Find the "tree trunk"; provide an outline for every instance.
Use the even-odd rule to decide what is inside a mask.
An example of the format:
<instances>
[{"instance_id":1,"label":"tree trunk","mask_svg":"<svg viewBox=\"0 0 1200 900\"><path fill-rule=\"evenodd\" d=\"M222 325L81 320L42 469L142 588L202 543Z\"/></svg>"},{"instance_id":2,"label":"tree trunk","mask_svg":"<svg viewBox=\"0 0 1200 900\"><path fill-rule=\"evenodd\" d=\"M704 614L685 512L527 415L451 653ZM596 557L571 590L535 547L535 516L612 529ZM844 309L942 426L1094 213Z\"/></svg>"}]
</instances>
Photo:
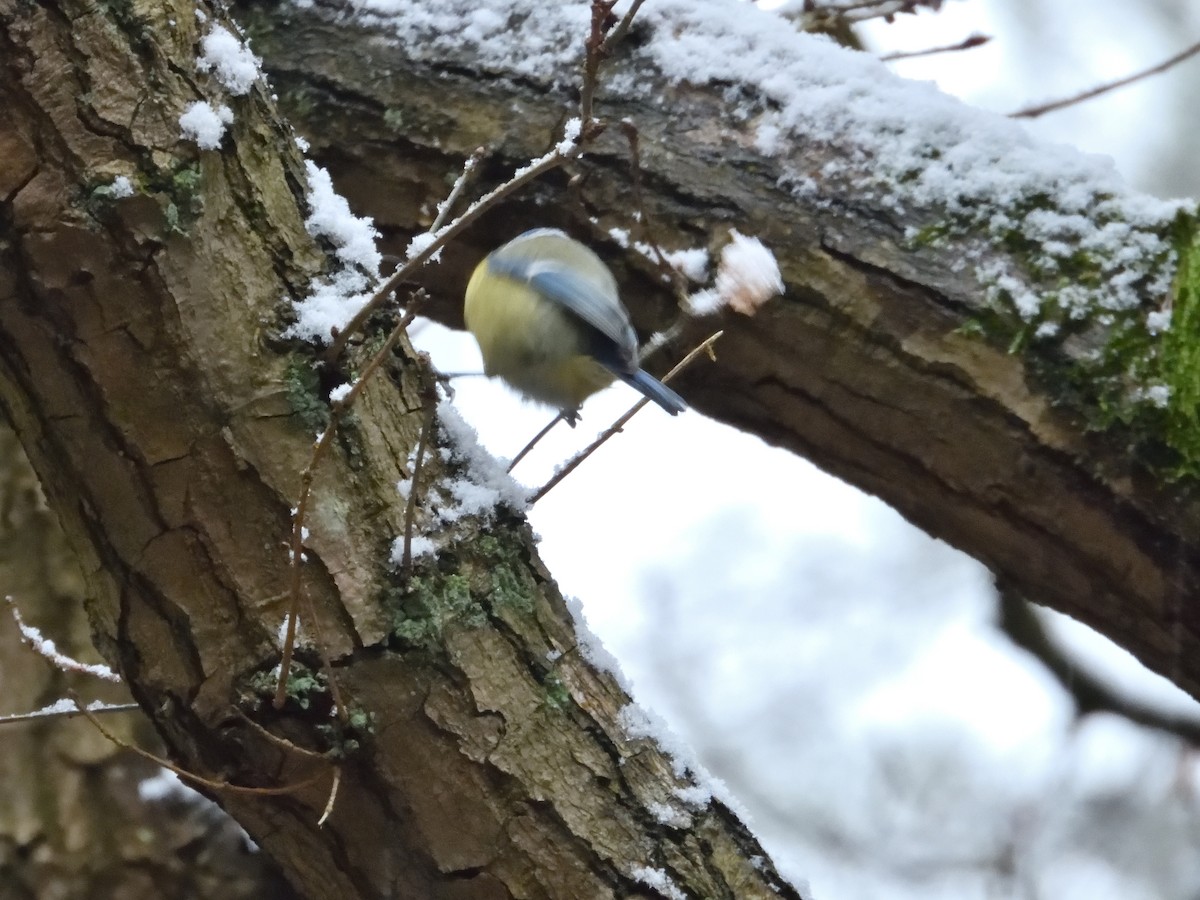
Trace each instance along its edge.
<instances>
[{"instance_id":1,"label":"tree trunk","mask_svg":"<svg viewBox=\"0 0 1200 900\"><path fill-rule=\"evenodd\" d=\"M295 148L261 85L244 97L227 97L194 65L200 26L190 4L105 5L0 1L0 222L0 400L43 484L86 577L92 635L103 656L118 668L176 763L197 776L307 897L800 897L780 879L740 820L647 736L621 687L582 651L563 600L539 562L524 519L502 506L462 521L438 554L406 575L389 564L391 542L404 531L404 505L395 484L413 475L406 462L426 419L423 366L405 346L366 391L316 475L303 564L302 628L332 661L332 685L311 642L301 650L282 712L270 705L290 575L287 541L329 384L313 387L314 350L278 337L324 259L303 227L304 174ZM427 525L455 482L480 477L477 462L442 414L418 488ZM229 103L235 119L217 152L180 139L179 115L202 96ZM445 191L431 170L420 194L435 200ZM332 716L334 684L348 705L348 720ZM133 196L111 189L116 175L130 178Z\"/></svg>"},{"instance_id":2,"label":"tree trunk","mask_svg":"<svg viewBox=\"0 0 1200 900\"><path fill-rule=\"evenodd\" d=\"M248 847L239 827L203 798L165 782L153 795L142 796L143 786L162 772L153 764L110 743L83 719L45 718L1 725L0 796L0 898L45 897L128 900L183 897L229 900L293 896L264 856ZM35 477L10 430L0 428L0 581L18 606L25 621L55 641L58 651L93 662L83 604L83 579L40 492ZM5 687L0 715L25 714L62 698L69 687L87 697L127 703L126 690L73 673L61 673L23 644L14 619L0 614L0 669ZM146 721L132 712L109 719L108 727L124 739L157 746Z\"/></svg>"}]
</instances>

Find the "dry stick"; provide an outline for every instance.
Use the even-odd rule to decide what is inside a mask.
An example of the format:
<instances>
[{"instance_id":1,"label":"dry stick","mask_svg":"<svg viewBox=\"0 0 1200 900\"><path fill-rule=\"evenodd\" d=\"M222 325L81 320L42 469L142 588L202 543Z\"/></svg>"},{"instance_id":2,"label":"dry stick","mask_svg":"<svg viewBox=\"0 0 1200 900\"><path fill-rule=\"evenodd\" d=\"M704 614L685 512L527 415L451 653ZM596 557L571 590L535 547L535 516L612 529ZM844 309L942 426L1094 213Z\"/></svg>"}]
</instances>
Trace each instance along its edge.
<instances>
[{"instance_id":1,"label":"dry stick","mask_svg":"<svg viewBox=\"0 0 1200 900\"><path fill-rule=\"evenodd\" d=\"M340 782L341 767L331 762L328 754L317 752L297 745L275 734L256 722L239 709L235 707L233 711L243 722L256 732L265 740L289 753L294 753L309 759L313 759L328 763L333 766L333 777L328 798L323 812L318 822L318 827L322 826L332 812L338 793Z\"/></svg>"},{"instance_id":2,"label":"dry stick","mask_svg":"<svg viewBox=\"0 0 1200 900\"><path fill-rule=\"evenodd\" d=\"M581 120L587 122L592 120L595 87L597 83L599 69L606 55L604 40L606 22L617 0L593 0L591 7L591 30L585 42L584 73L580 97Z\"/></svg>"},{"instance_id":3,"label":"dry stick","mask_svg":"<svg viewBox=\"0 0 1200 900\"><path fill-rule=\"evenodd\" d=\"M248 726L255 731L265 740L286 751L298 754L315 760L330 761L327 754L301 747L275 734L252 719L240 709L233 707L232 712Z\"/></svg>"},{"instance_id":4,"label":"dry stick","mask_svg":"<svg viewBox=\"0 0 1200 900\"><path fill-rule=\"evenodd\" d=\"M71 718L82 714L77 704L75 708L66 709L48 708L26 713L20 713L0 716L0 726L24 722L53 718ZM92 708L91 713L96 714L102 714L131 711L140 709L139 705L135 703L127 704L113 704Z\"/></svg>"},{"instance_id":5,"label":"dry stick","mask_svg":"<svg viewBox=\"0 0 1200 900\"><path fill-rule=\"evenodd\" d=\"M179 767L169 761L118 738L104 727L96 716L72 694L70 695L77 708L106 739L119 748L130 751L172 772L184 780L192 782L213 791L224 792L232 792L264 796L296 793L311 786L324 777L324 773L319 773L311 778L295 784L276 788L259 788L235 785L228 782L219 782L204 778Z\"/></svg>"},{"instance_id":6,"label":"dry stick","mask_svg":"<svg viewBox=\"0 0 1200 900\"><path fill-rule=\"evenodd\" d=\"M589 456L605 442L622 430L623 426L639 411L650 402L648 398L643 398L620 417L604 432L586 448L570 460L542 487L530 498L529 505L533 505L572 472ZM679 372L688 366L698 355L707 350L723 335L723 331L717 331L694 349L662 378L663 383L668 382Z\"/></svg>"},{"instance_id":7,"label":"dry stick","mask_svg":"<svg viewBox=\"0 0 1200 900\"><path fill-rule=\"evenodd\" d=\"M486 152L484 147L478 147L464 165L463 169L444 202L439 205L437 216L427 231L434 232L443 226L451 211L463 192L472 175Z\"/></svg>"},{"instance_id":8,"label":"dry stick","mask_svg":"<svg viewBox=\"0 0 1200 900\"><path fill-rule=\"evenodd\" d=\"M612 31L606 40L603 48L607 55L611 55L616 46L624 39L628 32L633 20L645 0L634 0L626 14Z\"/></svg>"},{"instance_id":9,"label":"dry stick","mask_svg":"<svg viewBox=\"0 0 1200 900\"><path fill-rule=\"evenodd\" d=\"M928 48L923 50L891 53L879 57L880 61L888 62L906 59L918 58L942 53L962 51L984 45L992 40L991 36L977 34L973 34L965 39L955 44Z\"/></svg>"},{"instance_id":10,"label":"dry stick","mask_svg":"<svg viewBox=\"0 0 1200 900\"><path fill-rule=\"evenodd\" d=\"M1094 88L1072 97L1027 108L1011 113L1009 117L1020 118L1034 118L1050 112L1088 100L1155 74L1159 74L1200 52L1200 41L1180 53L1153 67L1112 82Z\"/></svg>"},{"instance_id":11,"label":"dry stick","mask_svg":"<svg viewBox=\"0 0 1200 900\"><path fill-rule=\"evenodd\" d=\"M38 655L45 659L57 670L63 672L76 672L120 684L122 680L118 674L106 665L100 664L87 664L59 652L53 642L46 640L37 629L25 623L15 598L11 594L5 596L16 624L20 632L22 642Z\"/></svg>"},{"instance_id":12,"label":"dry stick","mask_svg":"<svg viewBox=\"0 0 1200 900\"><path fill-rule=\"evenodd\" d=\"M543 438L561 421L564 421L565 415L561 412L553 419L531 440L524 447L514 458L507 467L506 472L511 473L513 469L536 445Z\"/></svg>"},{"instance_id":13,"label":"dry stick","mask_svg":"<svg viewBox=\"0 0 1200 900\"><path fill-rule=\"evenodd\" d=\"M593 121L594 96L600 67L613 53L616 47L627 34L633 19L645 0L635 0L622 19L605 36L606 24L617 0L592 0L591 32L585 42L584 76L580 96L581 119L584 123Z\"/></svg>"},{"instance_id":14,"label":"dry stick","mask_svg":"<svg viewBox=\"0 0 1200 900\"><path fill-rule=\"evenodd\" d=\"M304 524L317 466L332 442L332 438L342 417L357 398L376 370L380 367L420 308L420 296L413 296L405 313L389 335L381 348L369 362L346 395L332 403L330 421L316 442L309 462L301 477L301 495L294 514L290 549L291 576L289 586L290 602L280 668L280 675L273 703L276 709L281 709L286 701L286 685L290 670L294 646L296 622L301 592L301 565ZM347 716L330 669L328 673L331 691L343 722ZM323 664L326 662L322 649Z\"/></svg>"},{"instance_id":15,"label":"dry stick","mask_svg":"<svg viewBox=\"0 0 1200 900\"><path fill-rule=\"evenodd\" d=\"M335 766L333 772L333 780L326 805L317 823L318 827L323 827L328 818L332 812L338 795L338 791L340 784L340 776L341 768Z\"/></svg>"}]
</instances>

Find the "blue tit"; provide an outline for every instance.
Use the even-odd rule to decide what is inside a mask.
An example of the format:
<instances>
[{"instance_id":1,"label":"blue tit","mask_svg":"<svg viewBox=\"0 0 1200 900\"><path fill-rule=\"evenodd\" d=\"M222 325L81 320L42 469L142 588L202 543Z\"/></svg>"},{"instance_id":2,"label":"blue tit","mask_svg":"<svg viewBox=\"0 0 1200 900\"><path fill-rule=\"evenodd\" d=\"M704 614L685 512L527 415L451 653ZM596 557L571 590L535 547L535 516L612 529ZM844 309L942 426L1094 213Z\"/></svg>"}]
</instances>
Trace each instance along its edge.
<instances>
[{"instance_id":1,"label":"blue tit","mask_svg":"<svg viewBox=\"0 0 1200 900\"><path fill-rule=\"evenodd\" d=\"M476 267L465 293L464 317L481 350L486 375L498 376L526 397L559 409L570 422L585 399L620 378L673 415L687 408L678 394L638 367L636 335L611 272L594 252L558 229L530 229L493 252Z\"/></svg>"}]
</instances>

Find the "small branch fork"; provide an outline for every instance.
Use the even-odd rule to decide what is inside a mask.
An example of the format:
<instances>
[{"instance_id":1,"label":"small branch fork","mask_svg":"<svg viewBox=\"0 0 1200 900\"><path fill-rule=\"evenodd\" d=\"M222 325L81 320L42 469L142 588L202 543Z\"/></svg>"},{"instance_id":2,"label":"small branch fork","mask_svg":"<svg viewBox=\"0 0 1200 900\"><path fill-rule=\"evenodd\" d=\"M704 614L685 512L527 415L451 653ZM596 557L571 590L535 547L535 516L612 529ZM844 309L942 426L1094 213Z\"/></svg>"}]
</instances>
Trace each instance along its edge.
<instances>
[{"instance_id":1,"label":"small branch fork","mask_svg":"<svg viewBox=\"0 0 1200 900\"><path fill-rule=\"evenodd\" d=\"M217 793L234 793L264 796L274 796L294 794L311 787L327 776L327 771L321 771L301 782L277 787L255 787L238 785L225 781L215 781L185 770L165 759L120 739L106 728L95 714L72 693L69 698L75 703L79 713L86 717L99 733L117 747L131 752L172 772L185 781Z\"/></svg>"}]
</instances>

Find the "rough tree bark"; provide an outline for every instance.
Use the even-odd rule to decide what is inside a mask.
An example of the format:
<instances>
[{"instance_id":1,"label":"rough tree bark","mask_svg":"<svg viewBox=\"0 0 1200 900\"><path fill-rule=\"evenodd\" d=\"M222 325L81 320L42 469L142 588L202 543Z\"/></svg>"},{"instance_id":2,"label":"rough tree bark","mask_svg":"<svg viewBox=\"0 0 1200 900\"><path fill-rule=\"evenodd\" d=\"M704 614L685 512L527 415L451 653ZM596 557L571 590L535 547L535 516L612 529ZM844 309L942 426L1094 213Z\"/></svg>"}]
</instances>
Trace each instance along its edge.
<instances>
[{"instance_id":1,"label":"rough tree bark","mask_svg":"<svg viewBox=\"0 0 1200 900\"><path fill-rule=\"evenodd\" d=\"M288 579L286 542L319 396L305 393L303 349L278 342L285 297L300 297L321 261L302 225L303 174L263 89L234 102L237 120L218 153L179 141L178 114L212 87L194 68L197 25L190 4L0 3L0 399L38 471L88 579L93 627L101 652L118 666L175 758L189 769L241 785L313 784L282 798L222 790L217 796L308 896L569 897L651 894L654 869L692 896L792 896L722 804L685 802L691 784L651 742L631 739L619 716L628 698L579 653L569 618L519 516L503 513L402 585L385 561L403 518L395 488L424 419L419 363L405 352L370 390L317 481L304 588L356 719L337 725L310 653L285 714L265 706ZM1196 695L1200 687L1192 588L1197 571L1195 502L1151 478L1029 376L1025 360L959 330L982 305L975 282L953 266L954 248L901 248L905 227L924 224L830 185L818 209L779 187L780 163L756 155L747 131L727 118L721 90L663 84L654 107L609 98L604 115L633 117L641 132L645 201L666 243L713 243L729 225L757 234L779 255L789 294L753 319L731 319L716 365L691 371L680 388L697 409L801 453L890 502L920 525L980 558L1026 595L1089 622ZM361 211L374 215L397 245L424 227L466 155L482 144L491 149L483 181L501 176L555 142L571 96L550 84L488 76L464 58L418 63L320 3L305 9L256 7L245 10L284 107ZM580 164L581 184L552 176L474 228L425 279L445 320L454 321L466 270L487 248L529 224L563 224L582 236L628 222L627 151L615 131ZM614 255L643 329L669 322L672 309L648 268ZM328 825L315 827L329 791L329 765L268 738L243 712L290 741L338 759L341 787ZM800 147L789 163L815 173L838 147ZM136 180L136 196L118 200L102 191L118 173ZM464 465L435 458L426 491Z\"/></svg>"},{"instance_id":2,"label":"rough tree bark","mask_svg":"<svg viewBox=\"0 0 1200 900\"><path fill-rule=\"evenodd\" d=\"M304 174L290 135L278 122L264 87L234 102L237 120L217 153L180 140L179 115L214 86L194 65L198 23L191 3L97 5L4 1L0 3L0 222L0 401L30 457L86 576L93 640L123 676L176 762L218 785L209 789L307 897L584 897L629 896L800 897L776 872L739 820L649 739L632 736L621 714L630 702L611 675L594 667L578 648L572 622L520 516L500 509L404 580L388 562L391 540L403 531L404 509L396 489L426 417L421 363L405 348L367 391L316 478L303 573L304 627L329 653L350 719L332 718L332 695L312 649L301 653L283 712L269 704L289 575L287 540L324 395L309 385L312 351L278 340L291 298L302 296L323 259L303 225ZM440 500L439 485L471 473L460 446L440 427L419 487L427 504ZM115 196L109 187L117 174L131 178L135 196ZM417 191L426 203L440 199L445 186L433 179ZM329 819L318 827L336 772L338 787Z\"/></svg>"},{"instance_id":3,"label":"rough tree bark","mask_svg":"<svg viewBox=\"0 0 1200 900\"><path fill-rule=\"evenodd\" d=\"M252 853L236 825L212 807L172 791L142 800L137 785L160 771L154 764L112 744L82 719L45 719L4 726L0 738L0 872L0 898L54 897L135 900L168 897L222 898L284 898L286 885L262 854ZM24 620L54 639L59 650L79 659L94 661L83 607L84 581L11 430L0 430L0 584L19 606ZM0 703L0 715L24 714L60 699L69 687L90 698L128 703L128 693L121 687L57 670L23 644L12 616L0 615L0 669L4 690ZM146 723L129 714L109 721L116 735L154 747L154 736Z\"/></svg>"}]
</instances>

